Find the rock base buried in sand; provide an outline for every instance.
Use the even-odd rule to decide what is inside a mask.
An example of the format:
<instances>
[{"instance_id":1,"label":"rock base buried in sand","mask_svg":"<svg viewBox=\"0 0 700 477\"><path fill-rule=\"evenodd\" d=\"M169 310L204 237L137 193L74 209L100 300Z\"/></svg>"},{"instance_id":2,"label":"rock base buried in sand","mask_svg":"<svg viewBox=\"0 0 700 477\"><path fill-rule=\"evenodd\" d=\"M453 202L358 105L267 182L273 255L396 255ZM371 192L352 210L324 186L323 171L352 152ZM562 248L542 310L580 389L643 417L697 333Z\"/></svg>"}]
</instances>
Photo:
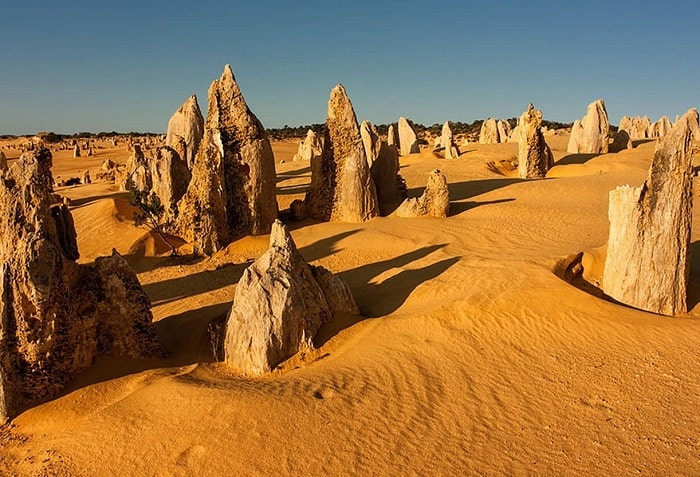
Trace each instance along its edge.
<instances>
[{"instance_id":1,"label":"rock base buried in sand","mask_svg":"<svg viewBox=\"0 0 700 477\"><path fill-rule=\"evenodd\" d=\"M225 362L236 369L249 374L258 375L271 371L279 364L302 349L313 347L313 340L322 325L331 321L335 312L360 314L348 286L341 279L324 268L311 266L304 261L287 229L279 220L273 224L269 249L246 270L239 282L226 327L225 348Z\"/></svg>"},{"instance_id":2,"label":"rock base buried in sand","mask_svg":"<svg viewBox=\"0 0 700 477\"><path fill-rule=\"evenodd\" d=\"M609 296L623 303L643 310L666 315L675 315L687 311L686 297L689 272L689 248L692 219L692 130L689 111L657 147L647 180L641 187L621 186L610 192L609 212L610 228L607 255L604 268L603 289Z\"/></svg>"},{"instance_id":3,"label":"rock base buried in sand","mask_svg":"<svg viewBox=\"0 0 700 477\"><path fill-rule=\"evenodd\" d=\"M396 212L396 216L406 218L425 216L431 216L444 218L448 216L449 212L449 194L446 177L437 168L430 173L425 191L419 198L410 198L405 200L399 207Z\"/></svg>"}]
</instances>

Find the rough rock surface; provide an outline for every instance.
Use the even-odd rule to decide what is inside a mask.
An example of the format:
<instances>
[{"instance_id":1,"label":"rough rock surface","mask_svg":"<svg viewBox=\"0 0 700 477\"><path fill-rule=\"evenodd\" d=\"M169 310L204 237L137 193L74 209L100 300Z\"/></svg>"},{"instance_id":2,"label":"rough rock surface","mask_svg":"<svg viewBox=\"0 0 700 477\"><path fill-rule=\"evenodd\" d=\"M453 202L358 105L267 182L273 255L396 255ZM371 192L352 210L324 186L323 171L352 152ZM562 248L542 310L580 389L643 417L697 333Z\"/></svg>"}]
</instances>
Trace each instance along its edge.
<instances>
[{"instance_id":1,"label":"rough rock surface","mask_svg":"<svg viewBox=\"0 0 700 477\"><path fill-rule=\"evenodd\" d=\"M423 216L427 215L437 217L447 217L449 213L449 192L446 178L437 168L430 173L427 184L423 194L418 198L410 198L405 200L399 207L396 212L397 216L406 218Z\"/></svg>"},{"instance_id":2,"label":"rough rock surface","mask_svg":"<svg viewBox=\"0 0 700 477\"><path fill-rule=\"evenodd\" d=\"M629 133L624 129L619 129L615 134L614 138L612 142L609 146L609 152L616 153L626 149L632 149L633 147L632 141Z\"/></svg>"},{"instance_id":3,"label":"rough rock surface","mask_svg":"<svg viewBox=\"0 0 700 477\"><path fill-rule=\"evenodd\" d=\"M133 188L140 190L151 190L152 184L150 177L148 161L139 144L134 144L132 150L132 152L127 161L124 169L118 171L117 180L120 191L127 191Z\"/></svg>"},{"instance_id":4,"label":"rough rock surface","mask_svg":"<svg viewBox=\"0 0 700 477\"><path fill-rule=\"evenodd\" d=\"M459 157L459 151L455 143L454 144L453 133L447 120L443 125L440 136L439 141L440 146L444 148L444 157L447 159L451 159Z\"/></svg>"},{"instance_id":5,"label":"rough rock surface","mask_svg":"<svg viewBox=\"0 0 700 477\"><path fill-rule=\"evenodd\" d=\"M618 130L625 130L629 135L630 139L644 139L648 137L648 131L651 124L649 118L645 116L643 117L631 117L623 116L620 121L618 128Z\"/></svg>"},{"instance_id":6,"label":"rough rock surface","mask_svg":"<svg viewBox=\"0 0 700 477\"><path fill-rule=\"evenodd\" d=\"M400 117L398 121L399 149L400 155L406 155L420 152L416 133L414 128L410 121L403 117Z\"/></svg>"},{"instance_id":7,"label":"rough rock surface","mask_svg":"<svg viewBox=\"0 0 700 477\"><path fill-rule=\"evenodd\" d=\"M360 131L368 164L371 169L373 163L376 161L379 156L381 146L381 142L378 131L372 123L366 120L360 124Z\"/></svg>"},{"instance_id":8,"label":"rough rock surface","mask_svg":"<svg viewBox=\"0 0 700 477\"><path fill-rule=\"evenodd\" d=\"M80 265L75 262L79 256L72 216L65 205L53 205L51 166L51 153L45 149L25 154L4 174L0 189L0 344L0 419L14 416L24 408L34 402L55 396L76 373L90 365L98 354L108 354L121 357L138 357L161 353L152 323L149 300L125 260L116 253L111 257L97 259L94 265Z\"/></svg>"},{"instance_id":9,"label":"rough rock surface","mask_svg":"<svg viewBox=\"0 0 700 477\"><path fill-rule=\"evenodd\" d=\"M578 154L604 154L608 152L608 145L609 123L604 101L600 99L589 104L587 108L587 113L581 121L576 121L572 128L570 140L567 149L567 153Z\"/></svg>"},{"instance_id":10,"label":"rough rock surface","mask_svg":"<svg viewBox=\"0 0 700 477\"><path fill-rule=\"evenodd\" d=\"M530 103L527 110L520 117L518 121L519 141L519 158L518 173L520 178L544 178L554 162L552 152L545 140L542 130L542 112L535 109L532 103Z\"/></svg>"},{"instance_id":11,"label":"rough rock surface","mask_svg":"<svg viewBox=\"0 0 700 477\"><path fill-rule=\"evenodd\" d=\"M165 145L170 147L176 151L180 157L187 165L188 169L192 169L195 158L204 134L204 119L197 101L196 95L191 95L180 107L169 120L166 134Z\"/></svg>"},{"instance_id":12,"label":"rough rock surface","mask_svg":"<svg viewBox=\"0 0 700 477\"><path fill-rule=\"evenodd\" d=\"M315 157L317 158L321 156L323 148L322 138L313 131L314 130L309 129L305 138L300 143L296 154L293 156L292 161L310 161Z\"/></svg>"},{"instance_id":13,"label":"rough rock surface","mask_svg":"<svg viewBox=\"0 0 700 477\"><path fill-rule=\"evenodd\" d=\"M482 125L480 130L479 139L479 144L493 144L499 142L499 137L498 124L496 120L492 118L488 118Z\"/></svg>"},{"instance_id":14,"label":"rough rock surface","mask_svg":"<svg viewBox=\"0 0 700 477\"><path fill-rule=\"evenodd\" d=\"M663 141L659 143L655 152L647 180L641 187L621 186L610 192L609 211L610 228L603 280L603 289L606 294L622 303L644 310L665 315L674 315L687 311L686 297L689 271L689 249L692 219L692 129L689 112L685 114Z\"/></svg>"},{"instance_id":15,"label":"rough rock surface","mask_svg":"<svg viewBox=\"0 0 700 477\"><path fill-rule=\"evenodd\" d=\"M693 131L693 136L696 141L700 140L700 116L696 108L693 108L688 111L688 119L690 123L691 130Z\"/></svg>"},{"instance_id":16,"label":"rough rock surface","mask_svg":"<svg viewBox=\"0 0 700 477\"><path fill-rule=\"evenodd\" d=\"M337 276L323 268L308 265L298 251L294 242L286 228L279 220L272 225L269 249L245 271L237 286L234 301L228 317L225 340L225 362L237 370L256 375L263 374L272 370L283 361L301 350L313 347L313 340L321 326L333 319L335 312L359 314L357 306L347 285Z\"/></svg>"},{"instance_id":17,"label":"rough rock surface","mask_svg":"<svg viewBox=\"0 0 700 477\"><path fill-rule=\"evenodd\" d=\"M191 179L191 174L186 164L178 153L168 146L155 149L153 157L148 159L148 171L152 186L151 191L157 195L168 216L173 217L177 215L177 204L186 192Z\"/></svg>"},{"instance_id":18,"label":"rough rock surface","mask_svg":"<svg viewBox=\"0 0 700 477\"><path fill-rule=\"evenodd\" d=\"M5 155L1 150L0 152L0 172L5 171L8 167L8 166L7 160Z\"/></svg>"},{"instance_id":19,"label":"rough rock surface","mask_svg":"<svg viewBox=\"0 0 700 477\"><path fill-rule=\"evenodd\" d=\"M399 172L400 166L397 148L380 141L380 150L377 158L372 165L371 170L371 176L376 188L378 202L381 215L385 216L390 214L407 198L407 189L405 181Z\"/></svg>"},{"instance_id":20,"label":"rough rock surface","mask_svg":"<svg viewBox=\"0 0 700 477\"><path fill-rule=\"evenodd\" d=\"M671 131L672 127L670 120L667 116L661 116L658 121L650 125L648 132L648 138L663 138Z\"/></svg>"},{"instance_id":21,"label":"rough rock surface","mask_svg":"<svg viewBox=\"0 0 700 477\"><path fill-rule=\"evenodd\" d=\"M498 137L498 143L506 143L512 131L512 128L509 122L502 119L497 121Z\"/></svg>"},{"instance_id":22,"label":"rough rock surface","mask_svg":"<svg viewBox=\"0 0 700 477\"><path fill-rule=\"evenodd\" d=\"M367 161L358 123L351 103L343 86L338 84L331 92L328 107L328 115L323 155L311 163L311 183L307 191L304 203L306 211L303 215L309 215L318 219L345 222L362 222L379 215L376 190Z\"/></svg>"},{"instance_id":23,"label":"rough rock surface","mask_svg":"<svg viewBox=\"0 0 700 477\"><path fill-rule=\"evenodd\" d=\"M213 82L209 88L208 101L209 105L204 134L192 171L192 178L185 195L178 204L178 227L180 236L192 245L196 254L210 254L223 248L235 238L247 234L258 235L267 234L278 213L275 191L276 181L274 157L268 136L262 124L249 109L236 82L230 66L226 65L221 77Z\"/></svg>"}]
</instances>

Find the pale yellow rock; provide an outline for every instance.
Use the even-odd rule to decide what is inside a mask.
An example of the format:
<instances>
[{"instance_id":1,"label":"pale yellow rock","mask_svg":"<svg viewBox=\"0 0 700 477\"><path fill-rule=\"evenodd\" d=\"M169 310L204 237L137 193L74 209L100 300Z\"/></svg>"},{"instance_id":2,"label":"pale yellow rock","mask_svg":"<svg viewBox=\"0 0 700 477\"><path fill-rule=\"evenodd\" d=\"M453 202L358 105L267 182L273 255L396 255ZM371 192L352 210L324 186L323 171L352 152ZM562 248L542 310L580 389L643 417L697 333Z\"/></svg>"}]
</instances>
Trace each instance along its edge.
<instances>
[{"instance_id":1,"label":"pale yellow rock","mask_svg":"<svg viewBox=\"0 0 700 477\"><path fill-rule=\"evenodd\" d=\"M165 140L165 145L173 148L187 165L188 169L192 169L193 163L204 134L204 119L197 101L196 95L192 95L185 101L169 120Z\"/></svg>"},{"instance_id":2,"label":"pale yellow rock","mask_svg":"<svg viewBox=\"0 0 700 477\"><path fill-rule=\"evenodd\" d=\"M498 124L496 120L492 118L488 118L482 125L480 130L479 139L479 144L494 144L499 142L499 137Z\"/></svg>"},{"instance_id":3,"label":"pale yellow rock","mask_svg":"<svg viewBox=\"0 0 700 477\"><path fill-rule=\"evenodd\" d=\"M647 180L641 187L621 186L610 192L609 212L610 227L603 281L603 291L619 302L644 310L665 315L675 315L687 311L686 297L689 272L689 249L692 220L692 129L689 111L657 146Z\"/></svg>"},{"instance_id":4,"label":"pale yellow rock","mask_svg":"<svg viewBox=\"0 0 700 477\"><path fill-rule=\"evenodd\" d=\"M518 173L520 178L544 178L549 170L553 165L553 155L551 150L547 144L541 129L542 117L542 112L535 109L531 102L527 110L519 118L517 127L519 134Z\"/></svg>"},{"instance_id":5,"label":"pale yellow rock","mask_svg":"<svg viewBox=\"0 0 700 477\"><path fill-rule=\"evenodd\" d=\"M420 152L416 133L412 124L405 117L400 117L398 122L399 150L401 156Z\"/></svg>"},{"instance_id":6,"label":"pale yellow rock","mask_svg":"<svg viewBox=\"0 0 700 477\"><path fill-rule=\"evenodd\" d=\"M608 145L609 123L604 101L600 99L589 104L587 108L587 113L580 122L576 121L572 128L570 140L567 149L567 153L578 154L604 154L608 152Z\"/></svg>"},{"instance_id":7,"label":"pale yellow rock","mask_svg":"<svg viewBox=\"0 0 700 477\"><path fill-rule=\"evenodd\" d=\"M444 218L449 215L449 192L446 177L442 174L440 170L435 169L430 173L425 190L421 196L417 198L408 198L400 205L396 212L397 217L409 218L424 216L430 216Z\"/></svg>"}]
</instances>

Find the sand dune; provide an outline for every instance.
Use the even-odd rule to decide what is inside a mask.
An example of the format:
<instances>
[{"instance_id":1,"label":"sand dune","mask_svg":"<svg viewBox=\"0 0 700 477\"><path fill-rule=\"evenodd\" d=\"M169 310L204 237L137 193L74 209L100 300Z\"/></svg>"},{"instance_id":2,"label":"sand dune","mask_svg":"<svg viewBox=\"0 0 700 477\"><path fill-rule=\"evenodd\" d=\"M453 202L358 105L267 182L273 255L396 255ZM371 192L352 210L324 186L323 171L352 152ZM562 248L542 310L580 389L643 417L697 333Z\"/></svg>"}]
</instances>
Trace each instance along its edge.
<instances>
[{"instance_id":1,"label":"sand dune","mask_svg":"<svg viewBox=\"0 0 700 477\"><path fill-rule=\"evenodd\" d=\"M292 358L268 378L247 379L233 374L213 356L206 325L226 315L243 269L267 248L267 237L246 237L206 260L154 256L167 251L131 224L126 197L98 183L62 191L71 197L82 260L89 261L115 247L137 265L139 277L151 299L160 337L172 354L168 359L147 361L101 360L72 384L63 396L27 411L14 420L14 427L0 431L0 474L37 475L271 475L474 475L532 474L551 475L692 475L700 473L700 379L700 252L691 266L690 313L676 318L661 317L599 299L563 281L553 271L559 259L583 250L593 260L608 237L608 191L623 183L639 184L644 181L655 143L639 143L635 149L596 157L566 154L567 136L548 137L557 161L546 180L525 181L489 170L488 162L517 158L517 144L469 145L458 160L444 161L427 151L401 158L401 171L412 195L419 195L431 170L439 167L448 178L452 203L448 219L380 217L363 224L301 222L290 227L304 258L339 273L350 284L364 317L339 317L319 334L316 352ZM308 163L278 163L278 197L281 209L302 196L309 179ZM695 253L700 235L697 213L692 241ZM276 144L285 155L296 147Z\"/></svg>"}]
</instances>

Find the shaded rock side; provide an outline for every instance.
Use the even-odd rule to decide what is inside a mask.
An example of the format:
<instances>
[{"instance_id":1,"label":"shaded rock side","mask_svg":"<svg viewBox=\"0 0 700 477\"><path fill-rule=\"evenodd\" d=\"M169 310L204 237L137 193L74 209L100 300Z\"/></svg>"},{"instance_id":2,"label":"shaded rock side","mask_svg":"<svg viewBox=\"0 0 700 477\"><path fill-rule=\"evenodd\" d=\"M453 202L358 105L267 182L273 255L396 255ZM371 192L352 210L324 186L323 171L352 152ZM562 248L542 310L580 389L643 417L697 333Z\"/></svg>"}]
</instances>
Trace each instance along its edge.
<instances>
[{"instance_id":1,"label":"shaded rock side","mask_svg":"<svg viewBox=\"0 0 700 477\"><path fill-rule=\"evenodd\" d=\"M615 134L612 142L609 146L609 152L614 153L620 152L626 149L632 149L633 147L632 141L629 133L624 129L619 129Z\"/></svg>"},{"instance_id":2,"label":"shaded rock side","mask_svg":"<svg viewBox=\"0 0 700 477\"><path fill-rule=\"evenodd\" d=\"M204 134L204 119L197 101L196 95L192 95L187 99L173 115L170 119L168 123L165 141L165 145L176 151L181 159L186 163L188 169L192 169L195 158Z\"/></svg>"},{"instance_id":3,"label":"shaded rock side","mask_svg":"<svg viewBox=\"0 0 700 477\"><path fill-rule=\"evenodd\" d=\"M686 297L689 271L689 248L692 218L692 127L687 113L658 146L654 155L648 178L641 187L621 186L610 192L609 212L610 228L603 280L603 291L622 303L644 310L665 315L673 315L687 311Z\"/></svg>"},{"instance_id":4,"label":"shaded rock side","mask_svg":"<svg viewBox=\"0 0 700 477\"><path fill-rule=\"evenodd\" d=\"M380 213L384 216L391 214L407 197L407 189L405 181L399 172L400 166L398 152L396 148L380 141L380 149L377 158L372 165L371 170L372 179L375 185Z\"/></svg>"},{"instance_id":5,"label":"shaded rock side","mask_svg":"<svg viewBox=\"0 0 700 477\"><path fill-rule=\"evenodd\" d=\"M313 348L313 340L322 325L331 321L336 311L348 313L360 314L348 286L339 278L321 267L312 267L305 262L284 225L277 220L272 227L269 249L245 271L237 286L233 304L229 313L224 344L225 362L237 370L250 374L259 375L273 370L283 361L304 348Z\"/></svg>"},{"instance_id":6,"label":"shaded rock side","mask_svg":"<svg viewBox=\"0 0 700 477\"><path fill-rule=\"evenodd\" d=\"M338 84L331 92L329 101L323 154L317 159L311 161L311 182L304 201L305 213L320 220L326 220L346 222L361 222L371 219L379 214L376 189L370 173L360 132L352 105L343 86Z\"/></svg>"},{"instance_id":7,"label":"shaded rock side","mask_svg":"<svg viewBox=\"0 0 700 477\"><path fill-rule=\"evenodd\" d=\"M447 217L449 213L449 192L446 177L437 169L431 172L428 178L427 185L422 195L418 198L408 198L400 205L396 212L397 217L409 218L422 216Z\"/></svg>"},{"instance_id":8,"label":"shaded rock side","mask_svg":"<svg viewBox=\"0 0 700 477\"><path fill-rule=\"evenodd\" d=\"M53 397L81 370L91 364L98 354L108 354L121 357L138 357L161 352L152 323L149 301L135 277L121 257L106 259L108 264L121 259L119 264L105 267L98 265L80 265L74 262L79 257L73 218L65 205L53 205L51 166L51 154L45 149L23 155L6 173L0 188L0 257L1 268L0 341L0 418L11 417L33 402Z\"/></svg>"},{"instance_id":9,"label":"shaded rock side","mask_svg":"<svg viewBox=\"0 0 700 477\"><path fill-rule=\"evenodd\" d=\"M399 141L393 124L390 124L388 128L387 139L387 143L392 146L399 147Z\"/></svg>"},{"instance_id":10,"label":"shaded rock side","mask_svg":"<svg viewBox=\"0 0 700 477\"><path fill-rule=\"evenodd\" d=\"M7 170L8 166L8 163L5 155L1 150L0 153L0 172Z\"/></svg>"},{"instance_id":11,"label":"shaded rock side","mask_svg":"<svg viewBox=\"0 0 700 477\"><path fill-rule=\"evenodd\" d=\"M399 151L401 156L420 152L417 136L414 128L410 121L403 117L400 117L398 121Z\"/></svg>"},{"instance_id":12,"label":"shaded rock side","mask_svg":"<svg viewBox=\"0 0 700 477\"><path fill-rule=\"evenodd\" d=\"M192 171L192 178L185 195L178 204L178 218L177 225L180 237L192 244L196 254L210 254L221 249L237 237L250 234L259 235L269 233L270 228L278 213L275 191L276 179L274 157L267 133L258 119L249 109L236 82L230 66L226 64L222 76L211 84L208 95L209 105L204 134Z\"/></svg>"},{"instance_id":13,"label":"shaded rock side","mask_svg":"<svg viewBox=\"0 0 700 477\"><path fill-rule=\"evenodd\" d=\"M381 141L378 132L375 127L371 122L364 120L360 126L360 132L369 168L371 168L373 163L376 161L379 155L381 147Z\"/></svg>"},{"instance_id":14,"label":"shaded rock side","mask_svg":"<svg viewBox=\"0 0 700 477\"><path fill-rule=\"evenodd\" d=\"M518 173L520 178L544 178L549 170L553 165L554 161L552 152L545 140L542 130L542 112L538 110L530 103L527 110L520 117L518 121L519 143L519 156Z\"/></svg>"},{"instance_id":15,"label":"shaded rock side","mask_svg":"<svg viewBox=\"0 0 700 477\"><path fill-rule=\"evenodd\" d=\"M567 153L580 154L604 154L608 152L609 123L604 101L600 99L589 104L587 108L587 113L580 122L576 121L572 128L570 139L567 148Z\"/></svg>"}]
</instances>

